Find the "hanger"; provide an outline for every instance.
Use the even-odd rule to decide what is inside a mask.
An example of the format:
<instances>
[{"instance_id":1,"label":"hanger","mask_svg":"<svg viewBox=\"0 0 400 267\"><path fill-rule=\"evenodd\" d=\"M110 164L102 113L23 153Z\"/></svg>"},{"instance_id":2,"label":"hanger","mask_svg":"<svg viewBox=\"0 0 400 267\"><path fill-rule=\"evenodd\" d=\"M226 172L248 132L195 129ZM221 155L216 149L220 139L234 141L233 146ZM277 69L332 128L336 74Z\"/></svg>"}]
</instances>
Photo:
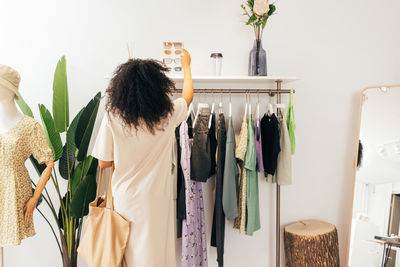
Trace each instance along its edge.
<instances>
[{"instance_id":1,"label":"hanger","mask_svg":"<svg viewBox=\"0 0 400 267\"><path fill-rule=\"evenodd\" d=\"M272 116L274 113L273 105L270 103L268 105L268 109L267 114L270 116Z\"/></svg>"},{"instance_id":2,"label":"hanger","mask_svg":"<svg viewBox=\"0 0 400 267\"><path fill-rule=\"evenodd\" d=\"M231 95L231 91L229 91L229 117L232 117L232 110Z\"/></svg>"},{"instance_id":3,"label":"hanger","mask_svg":"<svg viewBox=\"0 0 400 267\"><path fill-rule=\"evenodd\" d=\"M199 95L199 99L197 105L197 109L194 120L193 121L192 126L193 130L195 128L195 124L196 124L200 109L200 107L201 93Z\"/></svg>"},{"instance_id":4,"label":"hanger","mask_svg":"<svg viewBox=\"0 0 400 267\"><path fill-rule=\"evenodd\" d=\"M219 108L218 112L222 114L224 113L223 106L222 92L221 91L220 96Z\"/></svg>"},{"instance_id":5,"label":"hanger","mask_svg":"<svg viewBox=\"0 0 400 267\"><path fill-rule=\"evenodd\" d=\"M246 98L245 111L245 116L247 116L248 101L248 95L247 90L245 94Z\"/></svg>"},{"instance_id":6,"label":"hanger","mask_svg":"<svg viewBox=\"0 0 400 267\"><path fill-rule=\"evenodd\" d=\"M197 110L193 124L193 128L194 128L196 124L198 119L198 115L199 115L202 108L207 108L210 106L206 103L201 103L201 92L199 95L199 101L197 106Z\"/></svg>"},{"instance_id":7,"label":"hanger","mask_svg":"<svg viewBox=\"0 0 400 267\"><path fill-rule=\"evenodd\" d=\"M250 118L252 110L251 105L251 96L249 93L248 100L249 104L248 105L248 114Z\"/></svg>"},{"instance_id":8,"label":"hanger","mask_svg":"<svg viewBox=\"0 0 400 267\"><path fill-rule=\"evenodd\" d=\"M187 118L189 118L190 115L193 108L193 100L192 103L190 103L187 114Z\"/></svg>"},{"instance_id":9,"label":"hanger","mask_svg":"<svg viewBox=\"0 0 400 267\"><path fill-rule=\"evenodd\" d=\"M273 105L271 103L271 97L270 95L269 102L267 108L267 115L272 116L274 113Z\"/></svg>"},{"instance_id":10,"label":"hanger","mask_svg":"<svg viewBox=\"0 0 400 267\"><path fill-rule=\"evenodd\" d=\"M133 58L131 52L130 45L129 47L129 42L126 42L126 46L128 51L129 60L131 60ZM133 49L132 47L132 51L133 53Z\"/></svg>"},{"instance_id":11,"label":"hanger","mask_svg":"<svg viewBox=\"0 0 400 267\"><path fill-rule=\"evenodd\" d=\"M260 104L259 106L260 102L259 93L258 94L257 106L256 117L258 121L260 118Z\"/></svg>"},{"instance_id":12,"label":"hanger","mask_svg":"<svg viewBox=\"0 0 400 267\"><path fill-rule=\"evenodd\" d=\"M212 94L213 100L211 111L211 112L208 124L208 128L210 129L212 124L212 119L215 107L214 96L213 92Z\"/></svg>"}]
</instances>

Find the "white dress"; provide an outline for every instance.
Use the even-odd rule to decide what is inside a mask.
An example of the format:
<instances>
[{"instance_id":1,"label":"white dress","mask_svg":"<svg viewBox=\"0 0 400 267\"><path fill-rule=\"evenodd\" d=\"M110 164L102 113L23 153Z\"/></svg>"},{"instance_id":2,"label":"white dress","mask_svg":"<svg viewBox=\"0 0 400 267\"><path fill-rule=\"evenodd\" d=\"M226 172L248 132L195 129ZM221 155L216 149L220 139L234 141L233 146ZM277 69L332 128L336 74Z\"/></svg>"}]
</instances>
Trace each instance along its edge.
<instances>
[{"instance_id":1,"label":"white dress","mask_svg":"<svg viewBox=\"0 0 400 267\"><path fill-rule=\"evenodd\" d=\"M165 125L164 131L158 131L153 135L145 130L131 131L124 129L119 119L110 114L105 114L95 144L92 155L100 160L107 161L115 161L115 170L112 180L112 188L114 199L114 207L117 212L131 221L131 229L127 247L125 252L124 267L176 267L175 250L175 244L176 236L174 227L175 223L173 195L173 181L171 174L173 140L175 139L175 129L187 116L187 103L182 97L174 101L174 110Z\"/></svg>"}]
</instances>

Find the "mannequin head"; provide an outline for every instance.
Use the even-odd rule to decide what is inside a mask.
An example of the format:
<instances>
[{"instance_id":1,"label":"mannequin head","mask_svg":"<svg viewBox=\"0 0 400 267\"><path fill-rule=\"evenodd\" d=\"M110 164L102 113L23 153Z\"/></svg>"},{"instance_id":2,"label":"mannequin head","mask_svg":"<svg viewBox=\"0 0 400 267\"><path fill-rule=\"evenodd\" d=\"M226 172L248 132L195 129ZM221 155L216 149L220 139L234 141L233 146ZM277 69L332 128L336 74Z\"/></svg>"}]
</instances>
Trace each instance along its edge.
<instances>
[{"instance_id":1,"label":"mannequin head","mask_svg":"<svg viewBox=\"0 0 400 267\"><path fill-rule=\"evenodd\" d=\"M14 98L18 98L18 90L21 78L19 73L14 69L6 65L0 65L0 101L8 100L12 101Z\"/></svg>"},{"instance_id":2,"label":"mannequin head","mask_svg":"<svg viewBox=\"0 0 400 267\"><path fill-rule=\"evenodd\" d=\"M1 102L6 101L14 101L14 100L16 96L14 92L6 87L0 84L0 100Z\"/></svg>"}]
</instances>

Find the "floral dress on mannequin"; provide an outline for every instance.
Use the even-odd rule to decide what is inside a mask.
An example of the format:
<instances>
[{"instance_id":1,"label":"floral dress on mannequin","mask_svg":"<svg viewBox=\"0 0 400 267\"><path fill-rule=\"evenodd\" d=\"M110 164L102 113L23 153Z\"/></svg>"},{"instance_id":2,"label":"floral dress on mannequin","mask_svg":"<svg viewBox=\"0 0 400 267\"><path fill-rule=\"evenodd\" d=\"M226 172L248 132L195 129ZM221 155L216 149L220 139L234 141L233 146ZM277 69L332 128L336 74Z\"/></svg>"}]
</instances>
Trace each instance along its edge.
<instances>
[{"instance_id":1,"label":"floral dress on mannequin","mask_svg":"<svg viewBox=\"0 0 400 267\"><path fill-rule=\"evenodd\" d=\"M35 232L32 217L27 227L24 223L24 214L23 209L26 203L32 197L32 186L30 177L25 165L26 160L32 155L40 163L44 163L52 160L52 152L47 142L46 136L41 125L35 120L25 115L17 125L5 133L0 134L0 247L12 245L20 245L22 239L35 235Z\"/></svg>"}]
</instances>

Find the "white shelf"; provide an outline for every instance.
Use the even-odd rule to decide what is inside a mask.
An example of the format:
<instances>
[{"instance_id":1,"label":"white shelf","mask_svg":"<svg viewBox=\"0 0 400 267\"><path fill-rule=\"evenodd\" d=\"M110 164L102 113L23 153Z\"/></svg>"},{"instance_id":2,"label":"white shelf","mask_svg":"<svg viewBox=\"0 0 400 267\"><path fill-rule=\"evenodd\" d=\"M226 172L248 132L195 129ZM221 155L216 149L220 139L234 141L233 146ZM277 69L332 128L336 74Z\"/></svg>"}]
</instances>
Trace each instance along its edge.
<instances>
[{"instance_id":1,"label":"white shelf","mask_svg":"<svg viewBox=\"0 0 400 267\"><path fill-rule=\"evenodd\" d=\"M248 88L257 89L271 89L276 87L276 81L282 81L282 88L285 88L286 85L295 81L299 79L295 77L265 76L193 76L194 87L198 89L218 88L225 89L244 89ZM170 76L170 77L176 84L176 86L179 90L182 86L183 82L183 77L178 77Z\"/></svg>"}]
</instances>

